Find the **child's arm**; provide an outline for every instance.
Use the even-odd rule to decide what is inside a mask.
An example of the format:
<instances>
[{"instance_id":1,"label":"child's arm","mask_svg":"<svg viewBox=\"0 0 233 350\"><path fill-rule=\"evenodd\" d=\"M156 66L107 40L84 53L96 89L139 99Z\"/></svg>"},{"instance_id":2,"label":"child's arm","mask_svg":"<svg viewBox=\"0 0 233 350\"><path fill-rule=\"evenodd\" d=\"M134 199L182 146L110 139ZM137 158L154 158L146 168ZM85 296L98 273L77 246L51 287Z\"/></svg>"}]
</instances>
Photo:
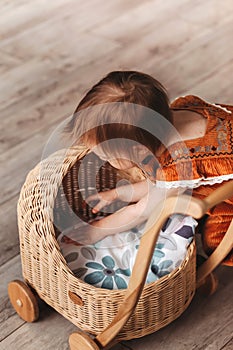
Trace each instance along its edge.
<instances>
[{"instance_id":1,"label":"child's arm","mask_svg":"<svg viewBox=\"0 0 233 350\"><path fill-rule=\"evenodd\" d=\"M107 191L105 191L89 196L86 200L87 203L91 203L93 201L97 200L99 201L93 208L91 212L96 213L101 210L104 206L111 204L113 202L118 199L119 200L130 203L131 202L137 202L149 192L151 187L153 186L151 182L148 180L144 180L133 184L121 186L118 187Z\"/></svg>"},{"instance_id":2,"label":"child's arm","mask_svg":"<svg viewBox=\"0 0 233 350\"><path fill-rule=\"evenodd\" d=\"M145 196L139 200L136 204L132 204L119 210L113 214L110 215L100 220L92 222L91 224L86 226L84 230L80 233L77 232L76 238L79 243L86 244L92 244L108 236L128 230L145 221L148 219L151 213L157 204L162 203L169 196L182 193L180 189L174 189L166 190L158 188L154 185L152 190Z\"/></svg>"}]
</instances>

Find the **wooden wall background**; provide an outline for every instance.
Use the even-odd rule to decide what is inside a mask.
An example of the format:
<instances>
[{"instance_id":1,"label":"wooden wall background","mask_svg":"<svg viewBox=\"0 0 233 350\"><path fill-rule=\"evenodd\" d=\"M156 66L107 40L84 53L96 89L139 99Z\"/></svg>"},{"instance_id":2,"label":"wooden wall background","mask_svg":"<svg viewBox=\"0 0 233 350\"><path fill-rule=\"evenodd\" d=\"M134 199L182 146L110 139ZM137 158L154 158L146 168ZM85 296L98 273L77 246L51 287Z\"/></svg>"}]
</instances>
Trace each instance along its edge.
<instances>
[{"instance_id":1,"label":"wooden wall background","mask_svg":"<svg viewBox=\"0 0 233 350\"><path fill-rule=\"evenodd\" d=\"M18 317L10 306L7 295L7 284L10 280L21 277L21 273L16 216L16 206L20 189L29 170L39 162L45 145L51 133L62 120L70 115L87 89L109 71L119 69L135 69L151 74L167 86L171 99L184 94L196 94L212 102L233 103L232 75L233 69L233 0L108 0L58 0L54 1L40 0L0 0L0 114L1 118L0 141L1 152L0 159L0 169L1 173L0 192L1 231L0 240L0 349L30 350L39 349L48 350L52 349L63 350L68 349L68 335L76 328L51 309L43 306L40 321L34 324L27 324ZM128 349L139 350L159 349L168 350L233 350L232 286L233 270L222 266L218 271L220 282L219 290L209 300L197 294L188 310L176 321L164 329L143 339L125 342L116 346L116 350Z\"/></svg>"}]
</instances>

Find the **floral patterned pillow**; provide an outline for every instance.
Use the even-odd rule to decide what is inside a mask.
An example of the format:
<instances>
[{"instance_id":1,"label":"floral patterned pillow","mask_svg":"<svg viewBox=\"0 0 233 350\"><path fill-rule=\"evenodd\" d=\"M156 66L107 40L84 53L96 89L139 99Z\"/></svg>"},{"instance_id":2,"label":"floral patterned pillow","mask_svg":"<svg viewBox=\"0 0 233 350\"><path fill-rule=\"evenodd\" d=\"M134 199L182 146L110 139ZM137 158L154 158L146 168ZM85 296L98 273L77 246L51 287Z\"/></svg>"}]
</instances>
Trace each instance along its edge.
<instances>
[{"instance_id":1,"label":"floral patterned pillow","mask_svg":"<svg viewBox=\"0 0 233 350\"><path fill-rule=\"evenodd\" d=\"M78 246L68 241L64 233L61 233L58 238L58 242L61 248L62 253L66 260L69 267L77 277L94 286L109 289L123 289L127 288L136 256L138 248L140 244L140 239L144 231L145 223L128 231L109 236L93 245L83 246ZM187 248L193 239L195 228L197 223L192 217L175 214L169 218L160 233L154 252L147 278L147 283L153 282L171 272L179 266L187 254Z\"/></svg>"}]
</instances>

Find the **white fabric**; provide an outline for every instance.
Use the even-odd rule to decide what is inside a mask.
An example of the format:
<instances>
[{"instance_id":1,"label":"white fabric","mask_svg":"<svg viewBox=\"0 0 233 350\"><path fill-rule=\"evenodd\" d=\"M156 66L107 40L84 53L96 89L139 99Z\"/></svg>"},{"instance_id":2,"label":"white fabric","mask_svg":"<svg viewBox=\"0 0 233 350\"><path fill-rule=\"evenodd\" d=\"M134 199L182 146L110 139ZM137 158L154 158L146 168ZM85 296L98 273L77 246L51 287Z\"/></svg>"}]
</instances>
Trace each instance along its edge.
<instances>
[{"instance_id":1,"label":"white fabric","mask_svg":"<svg viewBox=\"0 0 233 350\"><path fill-rule=\"evenodd\" d=\"M145 223L129 231L109 236L93 245L83 246L78 246L74 244L67 243L63 236L67 234L67 230L59 235L58 240L62 253L66 260L68 265L76 276L97 287L112 289L123 289L127 287L129 281L142 234L144 233ZM179 266L186 256L188 246L193 238L194 230L197 222L191 217L175 214L169 218L165 226L161 231L154 252L147 278L147 283L152 282L163 276L168 274Z\"/></svg>"},{"instance_id":2,"label":"white fabric","mask_svg":"<svg viewBox=\"0 0 233 350\"><path fill-rule=\"evenodd\" d=\"M223 181L227 181L233 179L233 174L226 174L228 175L223 175L214 177L204 178L204 177L196 179L190 180L170 181L160 181L156 180L156 186L159 188L171 189L172 188L196 188L203 185L212 185L222 183Z\"/></svg>"}]
</instances>

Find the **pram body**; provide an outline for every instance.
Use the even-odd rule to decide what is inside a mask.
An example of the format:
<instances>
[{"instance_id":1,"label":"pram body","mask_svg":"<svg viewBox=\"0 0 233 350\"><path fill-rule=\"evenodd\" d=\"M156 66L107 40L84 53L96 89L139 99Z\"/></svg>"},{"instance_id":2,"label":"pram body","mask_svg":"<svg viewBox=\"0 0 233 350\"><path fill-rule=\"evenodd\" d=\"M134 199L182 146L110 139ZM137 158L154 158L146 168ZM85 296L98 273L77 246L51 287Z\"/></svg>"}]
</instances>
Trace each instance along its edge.
<instances>
[{"instance_id":1,"label":"pram body","mask_svg":"<svg viewBox=\"0 0 233 350\"><path fill-rule=\"evenodd\" d=\"M140 245L132 276L127 290L108 290L94 287L77 278L69 268L61 252L56 238L61 230L72 221L75 215L86 221L93 219L93 214L88 206L84 208L82 204L86 189L92 187L94 180L96 191L102 191L115 187L120 178L116 170L107 163L103 163L96 155L92 154L87 155L85 149L72 148L67 151L58 151L39 163L29 174L21 191L18 207L18 220L23 277L26 282L12 281L9 285L9 297L14 307L20 316L27 321L31 322L37 319L39 315L37 300L32 290L43 300L79 328L88 333L95 335L95 340L83 333L73 333L70 337L70 346L72 350L100 349L119 341L141 337L154 332L168 324L181 315L190 303L195 293L196 288L203 284L212 271L232 249L233 224L232 223L220 247L212 255L196 274L196 251L195 240L189 247L186 258L176 270L155 282L144 285L148 268L160 228L171 214L175 212L191 215L196 218L200 218L208 208L233 195L233 181L225 184L206 200L199 200L183 195L178 198L168 198L162 211L156 208L147 224L147 228ZM85 166L81 163L86 159Z\"/></svg>"}]
</instances>

